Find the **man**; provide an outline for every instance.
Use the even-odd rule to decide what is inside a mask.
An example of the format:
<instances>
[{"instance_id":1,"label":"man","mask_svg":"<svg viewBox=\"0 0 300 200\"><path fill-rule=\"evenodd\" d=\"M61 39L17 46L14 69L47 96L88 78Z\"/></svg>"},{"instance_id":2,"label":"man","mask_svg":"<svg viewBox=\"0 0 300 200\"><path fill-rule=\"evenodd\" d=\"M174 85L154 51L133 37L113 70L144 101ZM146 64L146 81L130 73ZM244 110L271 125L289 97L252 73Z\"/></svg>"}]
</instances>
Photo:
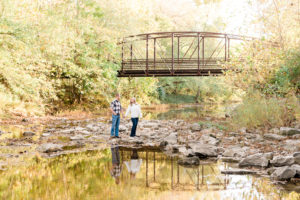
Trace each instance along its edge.
<instances>
[{"instance_id":1,"label":"man","mask_svg":"<svg viewBox=\"0 0 300 200\"><path fill-rule=\"evenodd\" d=\"M120 95L117 93L116 92L115 99L115 100L111 102L110 108L112 112L112 121L111 134L111 138L119 138L119 129L120 119L120 115L122 112L122 107L120 101Z\"/></svg>"},{"instance_id":2,"label":"man","mask_svg":"<svg viewBox=\"0 0 300 200\"><path fill-rule=\"evenodd\" d=\"M110 170L110 172L111 176L115 179L115 183L118 184L119 184L120 180L120 176L122 171L122 166L120 162L119 147L117 146L113 146L111 147L112 159L112 166Z\"/></svg>"}]
</instances>

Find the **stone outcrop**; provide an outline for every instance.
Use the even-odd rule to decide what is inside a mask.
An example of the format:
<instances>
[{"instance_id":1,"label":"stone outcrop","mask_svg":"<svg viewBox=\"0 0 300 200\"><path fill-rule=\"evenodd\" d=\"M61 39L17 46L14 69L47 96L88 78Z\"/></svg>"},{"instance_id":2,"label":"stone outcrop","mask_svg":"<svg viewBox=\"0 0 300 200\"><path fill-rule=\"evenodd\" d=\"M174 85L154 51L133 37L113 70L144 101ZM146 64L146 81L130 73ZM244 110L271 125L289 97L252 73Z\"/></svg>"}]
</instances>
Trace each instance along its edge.
<instances>
[{"instance_id":1,"label":"stone outcrop","mask_svg":"<svg viewBox=\"0 0 300 200\"><path fill-rule=\"evenodd\" d=\"M295 163L295 161L294 157L290 156L277 156L273 158L274 159L270 161L270 163L271 165L276 167L289 166Z\"/></svg>"},{"instance_id":2,"label":"stone outcrop","mask_svg":"<svg viewBox=\"0 0 300 200\"><path fill-rule=\"evenodd\" d=\"M276 180L283 181L288 180L292 178L296 175L296 170L294 168L287 166L283 166L285 167L281 167L277 168L271 175L271 179L272 178Z\"/></svg>"},{"instance_id":3,"label":"stone outcrop","mask_svg":"<svg viewBox=\"0 0 300 200\"><path fill-rule=\"evenodd\" d=\"M282 140L287 138L281 135L268 133L269 134L265 134L262 136L266 139L273 140Z\"/></svg>"},{"instance_id":4,"label":"stone outcrop","mask_svg":"<svg viewBox=\"0 0 300 200\"><path fill-rule=\"evenodd\" d=\"M217 157L218 155L218 148L212 145L199 143L193 143L188 145L190 146L192 150L195 155L202 158L207 157Z\"/></svg>"},{"instance_id":5,"label":"stone outcrop","mask_svg":"<svg viewBox=\"0 0 300 200\"><path fill-rule=\"evenodd\" d=\"M193 131L201 131L202 128L201 127L199 123L195 123L191 125L190 129Z\"/></svg>"},{"instance_id":6,"label":"stone outcrop","mask_svg":"<svg viewBox=\"0 0 300 200\"><path fill-rule=\"evenodd\" d=\"M264 154L260 153L252 155L251 155L244 158L239 162L239 166L242 167L248 167L252 166L259 167L268 167L269 163L269 161Z\"/></svg>"},{"instance_id":7,"label":"stone outcrop","mask_svg":"<svg viewBox=\"0 0 300 200\"><path fill-rule=\"evenodd\" d=\"M300 134L300 129L287 127L281 127L280 129L280 133L283 135L290 136L298 134Z\"/></svg>"},{"instance_id":8,"label":"stone outcrop","mask_svg":"<svg viewBox=\"0 0 300 200\"><path fill-rule=\"evenodd\" d=\"M62 150L63 145L56 144L50 143L46 143L41 145L36 149L40 152L45 153L49 153L53 152L62 151L63 149Z\"/></svg>"}]
</instances>

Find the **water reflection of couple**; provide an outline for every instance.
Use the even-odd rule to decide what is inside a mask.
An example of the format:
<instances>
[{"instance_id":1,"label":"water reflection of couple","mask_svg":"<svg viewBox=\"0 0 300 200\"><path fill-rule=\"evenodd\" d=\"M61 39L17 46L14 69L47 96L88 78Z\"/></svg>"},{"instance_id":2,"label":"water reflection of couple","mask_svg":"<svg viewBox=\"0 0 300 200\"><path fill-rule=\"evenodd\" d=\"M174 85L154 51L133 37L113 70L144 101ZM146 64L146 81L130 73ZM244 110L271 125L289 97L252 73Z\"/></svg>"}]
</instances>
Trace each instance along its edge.
<instances>
[{"instance_id":1,"label":"water reflection of couple","mask_svg":"<svg viewBox=\"0 0 300 200\"><path fill-rule=\"evenodd\" d=\"M119 147L117 146L113 147L111 147L112 159L112 167L110 170L111 176L115 179L115 183L118 184L119 184L120 180L120 176L122 171L122 163L120 162ZM126 166L128 171L130 174L130 178L133 179L134 179L137 173L139 172L141 164L142 164L142 159L139 159L137 150L132 150L131 160L130 161L126 161L124 162Z\"/></svg>"}]
</instances>

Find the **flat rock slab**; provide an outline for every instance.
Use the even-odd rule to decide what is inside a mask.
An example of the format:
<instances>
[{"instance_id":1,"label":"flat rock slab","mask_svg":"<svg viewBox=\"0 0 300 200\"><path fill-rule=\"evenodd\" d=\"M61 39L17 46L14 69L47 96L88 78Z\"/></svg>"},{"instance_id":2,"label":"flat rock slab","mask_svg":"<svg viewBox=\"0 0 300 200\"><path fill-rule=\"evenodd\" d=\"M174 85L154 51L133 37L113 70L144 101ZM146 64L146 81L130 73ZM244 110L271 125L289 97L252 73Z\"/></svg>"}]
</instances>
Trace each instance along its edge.
<instances>
[{"instance_id":1,"label":"flat rock slab","mask_svg":"<svg viewBox=\"0 0 300 200\"><path fill-rule=\"evenodd\" d=\"M240 169L232 169L228 170L221 170L221 173L224 174L240 175L251 174L257 174L257 172L252 170Z\"/></svg>"},{"instance_id":2,"label":"flat rock slab","mask_svg":"<svg viewBox=\"0 0 300 200\"><path fill-rule=\"evenodd\" d=\"M268 133L270 134L265 134L262 136L266 139L273 140L281 140L286 139L286 137L281 135L274 134Z\"/></svg>"},{"instance_id":3,"label":"flat rock slab","mask_svg":"<svg viewBox=\"0 0 300 200\"><path fill-rule=\"evenodd\" d=\"M239 162L239 167L248 167L252 166L259 167L267 167L269 163L269 161L264 154L260 153L252 155L246 157Z\"/></svg>"},{"instance_id":4,"label":"flat rock slab","mask_svg":"<svg viewBox=\"0 0 300 200\"><path fill-rule=\"evenodd\" d=\"M170 135L164 138L164 141L168 143L166 144L177 144L177 133L171 133Z\"/></svg>"},{"instance_id":5,"label":"flat rock slab","mask_svg":"<svg viewBox=\"0 0 300 200\"><path fill-rule=\"evenodd\" d=\"M195 123L191 125L190 128L192 131L200 131L202 128L200 124L196 123Z\"/></svg>"},{"instance_id":6,"label":"flat rock slab","mask_svg":"<svg viewBox=\"0 0 300 200\"><path fill-rule=\"evenodd\" d=\"M277 156L273 158L274 159L270 161L270 163L271 165L276 167L289 166L295 163L295 158L291 156Z\"/></svg>"},{"instance_id":7,"label":"flat rock slab","mask_svg":"<svg viewBox=\"0 0 300 200\"><path fill-rule=\"evenodd\" d=\"M44 153L48 153L60 151L64 150L61 148L64 146L57 144L50 143L47 143L43 144L41 146L37 147L37 151Z\"/></svg>"},{"instance_id":8,"label":"flat rock slab","mask_svg":"<svg viewBox=\"0 0 300 200\"><path fill-rule=\"evenodd\" d=\"M189 144L189 145L196 156L197 155L199 157L217 157L218 155L218 148L212 145L205 144L199 143L191 143L193 144Z\"/></svg>"},{"instance_id":9,"label":"flat rock slab","mask_svg":"<svg viewBox=\"0 0 300 200\"><path fill-rule=\"evenodd\" d=\"M295 164L290 167L294 169L295 169L297 175L300 176L300 165Z\"/></svg>"},{"instance_id":10,"label":"flat rock slab","mask_svg":"<svg viewBox=\"0 0 300 200\"><path fill-rule=\"evenodd\" d=\"M288 180L292 178L296 175L296 171L295 169L291 167L286 166L284 167L280 167L278 168L272 173L271 178L275 179L276 180L283 181Z\"/></svg>"},{"instance_id":11,"label":"flat rock slab","mask_svg":"<svg viewBox=\"0 0 300 200\"><path fill-rule=\"evenodd\" d=\"M23 134L23 136L27 137L28 136L34 136L36 134L33 132L29 131L25 131Z\"/></svg>"},{"instance_id":12,"label":"flat rock slab","mask_svg":"<svg viewBox=\"0 0 300 200\"><path fill-rule=\"evenodd\" d=\"M296 164L300 164L300 152L295 152L293 155L294 159Z\"/></svg>"},{"instance_id":13,"label":"flat rock slab","mask_svg":"<svg viewBox=\"0 0 300 200\"><path fill-rule=\"evenodd\" d=\"M238 163L241 159L242 158L234 157L221 157L220 160L224 162L234 163Z\"/></svg>"},{"instance_id":14,"label":"flat rock slab","mask_svg":"<svg viewBox=\"0 0 300 200\"><path fill-rule=\"evenodd\" d=\"M288 139L290 140L286 140L281 144L283 145L281 145L284 150L289 151L295 152L300 151L300 140Z\"/></svg>"},{"instance_id":15,"label":"flat rock slab","mask_svg":"<svg viewBox=\"0 0 300 200\"><path fill-rule=\"evenodd\" d=\"M280 133L283 135L290 136L298 134L300 134L300 129L287 127L281 127L280 129Z\"/></svg>"},{"instance_id":16,"label":"flat rock slab","mask_svg":"<svg viewBox=\"0 0 300 200\"><path fill-rule=\"evenodd\" d=\"M199 142L204 144L217 145L219 142L219 140L213 137L206 135L202 135Z\"/></svg>"},{"instance_id":17,"label":"flat rock slab","mask_svg":"<svg viewBox=\"0 0 300 200\"><path fill-rule=\"evenodd\" d=\"M246 155L246 151L247 149L239 147L235 147L231 148L230 147L226 149L222 155L225 157L245 157Z\"/></svg>"},{"instance_id":18,"label":"flat rock slab","mask_svg":"<svg viewBox=\"0 0 300 200\"><path fill-rule=\"evenodd\" d=\"M76 135L69 138L72 140L81 140L85 139L85 137L81 135Z\"/></svg>"}]
</instances>

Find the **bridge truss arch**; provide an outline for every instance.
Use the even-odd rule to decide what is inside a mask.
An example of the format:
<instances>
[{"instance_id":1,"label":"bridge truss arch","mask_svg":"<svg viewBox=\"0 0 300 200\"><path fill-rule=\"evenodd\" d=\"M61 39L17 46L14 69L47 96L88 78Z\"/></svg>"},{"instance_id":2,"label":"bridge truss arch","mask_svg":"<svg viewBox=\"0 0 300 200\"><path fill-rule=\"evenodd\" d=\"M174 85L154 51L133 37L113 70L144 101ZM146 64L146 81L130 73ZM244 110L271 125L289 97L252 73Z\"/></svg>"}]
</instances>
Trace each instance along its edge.
<instances>
[{"instance_id":1,"label":"bridge truss arch","mask_svg":"<svg viewBox=\"0 0 300 200\"><path fill-rule=\"evenodd\" d=\"M154 33L148 33L136 35L132 35L124 38L120 44L122 48L121 56L122 56L121 68L118 72L118 77L141 77L174 76L204 76L221 75L226 69L222 68L222 63L229 61L233 53L232 46L245 41L251 41L256 40L256 38L231 34L210 32L158 32Z\"/></svg>"}]
</instances>

